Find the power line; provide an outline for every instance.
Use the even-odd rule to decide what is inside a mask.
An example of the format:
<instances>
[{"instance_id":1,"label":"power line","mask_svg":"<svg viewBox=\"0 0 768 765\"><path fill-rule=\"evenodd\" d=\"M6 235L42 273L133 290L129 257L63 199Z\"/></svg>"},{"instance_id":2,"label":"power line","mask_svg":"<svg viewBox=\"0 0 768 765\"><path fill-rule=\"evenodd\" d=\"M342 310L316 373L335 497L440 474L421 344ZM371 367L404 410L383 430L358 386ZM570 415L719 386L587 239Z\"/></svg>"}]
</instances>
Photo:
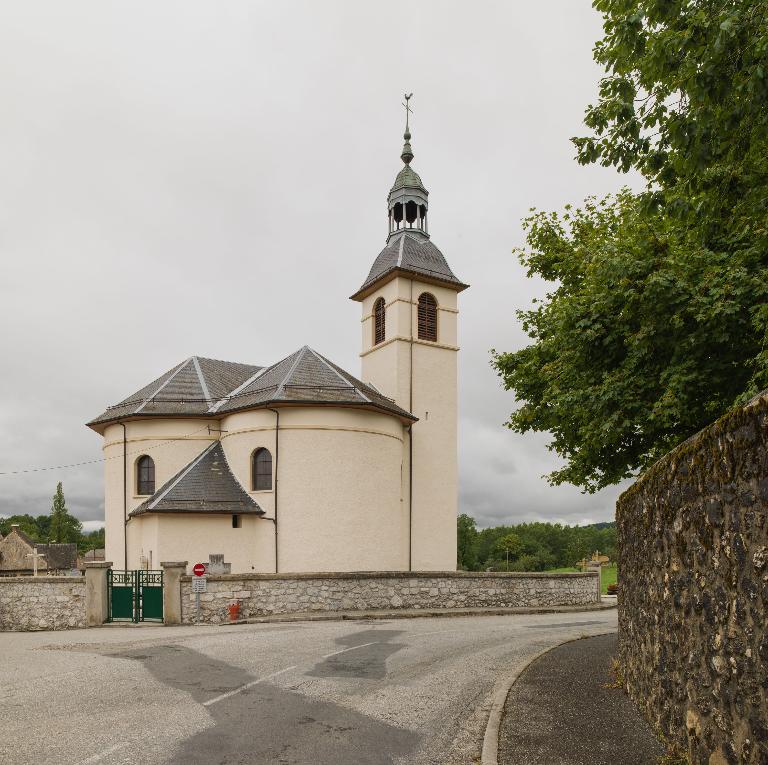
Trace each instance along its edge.
<instances>
[{"instance_id":1,"label":"power line","mask_svg":"<svg viewBox=\"0 0 768 765\"><path fill-rule=\"evenodd\" d=\"M65 469L93 464L102 463L112 459L123 459L122 451L120 454L82 462L50 466L27 468L10 471L0 471L0 476L8 476L40 472L55 470ZM147 451L161 447L196 434L209 429L209 425L187 434L179 438L169 439L150 447L135 451L127 452L125 456L129 456L135 454L141 454Z\"/></svg>"}]
</instances>

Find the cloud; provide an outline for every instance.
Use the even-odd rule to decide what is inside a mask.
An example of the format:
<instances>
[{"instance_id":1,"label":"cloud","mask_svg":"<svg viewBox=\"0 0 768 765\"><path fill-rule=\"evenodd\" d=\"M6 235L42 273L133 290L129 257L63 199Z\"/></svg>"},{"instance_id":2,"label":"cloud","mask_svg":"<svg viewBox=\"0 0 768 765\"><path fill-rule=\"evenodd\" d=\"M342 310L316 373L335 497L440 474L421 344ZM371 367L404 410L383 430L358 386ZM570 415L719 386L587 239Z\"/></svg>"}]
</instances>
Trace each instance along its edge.
<instances>
[{"instance_id":1,"label":"cloud","mask_svg":"<svg viewBox=\"0 0 768 765\"><path fill-rule=\"evenodd\" d=\"M473 286L460 296L461 388L461 508L484 524L532 519L610 519L616 490L586 497L573 487L552 488L540 477L558 464L542 437L514 435L502 426L515 404L488 366L490 347L511 350L526 342L514 314L546 287L527 278L510 251L524 242L520 222L531 206L547 209L617 189L625 179L604 168L577 166L569 137L580 132L583 109L594 98L600 73L591 59L591 47L601 33L599 16L586 3L484 4L482 13L462 3L393 1L385 7L344 2L274 4L185 2L142 5L80 0L65 5L52 1L8 7L0 33L0 48L9 62L0 80L4 116L0 126L0 309L4 331L0 340L0 471L99 460L101 440L82 423L191 354L267 364L308 343L354 373L359 369L359 306L346 299L362 281L386 237L386 194L400 166L403 90L414 91L413 163L430 191L430 231L457 274ZM101 464L0 477L0 514L48 512L57 480L62 480L70 509L85 521L103 518Z\"/></svg>"}]
</instances>

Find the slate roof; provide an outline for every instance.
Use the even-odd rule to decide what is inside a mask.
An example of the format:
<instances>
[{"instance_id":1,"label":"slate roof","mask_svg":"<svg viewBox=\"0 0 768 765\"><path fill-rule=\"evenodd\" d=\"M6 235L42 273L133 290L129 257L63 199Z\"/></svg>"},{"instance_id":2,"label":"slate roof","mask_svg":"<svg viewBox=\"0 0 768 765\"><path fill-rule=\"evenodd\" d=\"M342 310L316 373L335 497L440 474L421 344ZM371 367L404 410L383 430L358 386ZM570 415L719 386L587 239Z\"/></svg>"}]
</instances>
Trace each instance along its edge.
<instances>
[{"instance_id":1,"label":"slate roof","mask_svg":"<svg viewBox=\"0 0 768 765\"><path fill-rule=\"evenodd\" d=\"M309 347L305 346L276 364L263 370L246 386L235 392L220 404L214 407L215 411L222 413L268 404L284 402L320 404L348 404L383 409L406 419L416 420L411 414L398 406L375 389L354 377Z\"/></svg>"},{"instance_id":2,"label":"slate roof","mask_svg":"<svg viewBox=\"0 0 768 765\"><path fill-rule=\"evenodd\" d=\"M151 512L174 513L204 513L249 514L264 515L264 512L253 498L248 495L230 470L221 442L217 441L212 444L150 497L129 514L133 516Z\"/></svg>"},{"instance_id":3,"label":"slate roof","mask_svg":"<svg viewBox=\"0 0 768 765\"><path fill-rule=\"evenodd\" d=\"M193 356L179 364L148 385L117 404L110 407L100 415L89 422L90 426L117 420L134 415L156 415L173 416L205 415L213 404L258 372L262 367Z\"/></svg>"},{"instance_id":4,"label":"slate roof","mask_svg":"<svg viewBox=\"0 0 768 765\"><path fill-rule=\"evenodd\" d=\"M32 542L33 546L36 547L38 553L45 555L45 562L47 570L66 570L77 568L78 551L76 543L61 543L41 544Z\"/></svg>"},{"instance_id":5,"label":"slate roof","mask_svg":"<svg viewBox=\"0 0 768 765\"><path fill-rule=\"evenodd\" d=\"M399 270L423 276L432 281L436 281L461 291L469 286L459 280L452 271L442 253L431 241L404 232L392 237L373 263L367 278L351 299L359 299L379 280L392 273Z\"/></svg>"},{"instance_id":6,"label":"slate roof","mask_svg":"<svg viewBox=\"0 0 768 765\"><path fill-rule=\"evenodd\" d=\"M381 410L409 420L417 419L376 390L351 375L309 347L305 346L272 366L264 367L192 357L173 368L152 383L87 423L92 427L127 418L147 416L204 416L216 417L228 412L280 403L301 403L313 405L352 405Z\"/></svg>"}]
</instances>

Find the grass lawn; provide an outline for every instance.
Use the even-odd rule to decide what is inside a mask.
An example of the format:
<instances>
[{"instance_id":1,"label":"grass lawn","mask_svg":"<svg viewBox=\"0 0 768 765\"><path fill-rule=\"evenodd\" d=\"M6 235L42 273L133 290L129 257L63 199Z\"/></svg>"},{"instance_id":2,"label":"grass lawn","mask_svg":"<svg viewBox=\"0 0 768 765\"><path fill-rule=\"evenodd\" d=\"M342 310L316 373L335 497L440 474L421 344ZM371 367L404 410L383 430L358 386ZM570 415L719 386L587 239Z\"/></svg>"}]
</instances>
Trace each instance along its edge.
<instances>
[{"instance_id":1,"label":"grass lawn","mask_svg":"<svg viewBox=\"0 0 768 765\"><path fill-rule=\"evenodd\" d=\"M608 585L617 582L617 568L615 562L601 568L601 588L602 594L606 594ZM551 573L557 573L561 572L565 573L570 572L578 572L581 570L573 566L548 570Z\"/></svg>"}]
</instances>

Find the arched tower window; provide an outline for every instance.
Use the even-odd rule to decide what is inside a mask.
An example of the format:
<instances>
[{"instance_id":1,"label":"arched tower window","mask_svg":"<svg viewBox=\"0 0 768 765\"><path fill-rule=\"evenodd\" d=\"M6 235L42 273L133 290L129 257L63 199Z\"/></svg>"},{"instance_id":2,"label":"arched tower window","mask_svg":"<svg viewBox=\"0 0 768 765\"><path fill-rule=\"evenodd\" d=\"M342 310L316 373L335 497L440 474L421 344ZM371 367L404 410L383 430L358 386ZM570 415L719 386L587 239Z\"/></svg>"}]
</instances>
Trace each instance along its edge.
<instances>
[{"instance_id":1,"label":"arched tower window","mask_svg":"<svg viewBox=\"0 0 768 765\"><path fill-rule=\"evenodd\" d=\"M386 311L385 301L383 297L379 297L374 304L374 344L378 344L384 341L385 337Z\"/></svg>"},{"instance_id":2,"label":"arched tower window","mask_svg":"<svg viewBox=\"0 0 768 765\"><path fill-rule=\"evenodd\" d=\"M255 450L252 456L252 487L254 491L267 490L272 490L272 456L268 449L264 448L260 448Z\"/></svg>"},{"instance_id":3,"label":"arched tower window","mask_svg":"<svg viewBox=\"0 0 768 765\"><path fill-rule=\"evenodd\" d=\"M145 454L138 458L136 465L137 471L137 495L147 496L155 493L155 467L153 459Z\"/></svg>"},{"instance_id":4,"label":"arched tower window","mask_svg":"<svg viewBox=\"0 0 768 765\"><path fill-rule=\"evenodd\" d=\"M438 334L437 321L437 302L434 296L429 293L422 293L418 299L418 335L419 339L436 342Z\"/></svg>"}]
</instances>

